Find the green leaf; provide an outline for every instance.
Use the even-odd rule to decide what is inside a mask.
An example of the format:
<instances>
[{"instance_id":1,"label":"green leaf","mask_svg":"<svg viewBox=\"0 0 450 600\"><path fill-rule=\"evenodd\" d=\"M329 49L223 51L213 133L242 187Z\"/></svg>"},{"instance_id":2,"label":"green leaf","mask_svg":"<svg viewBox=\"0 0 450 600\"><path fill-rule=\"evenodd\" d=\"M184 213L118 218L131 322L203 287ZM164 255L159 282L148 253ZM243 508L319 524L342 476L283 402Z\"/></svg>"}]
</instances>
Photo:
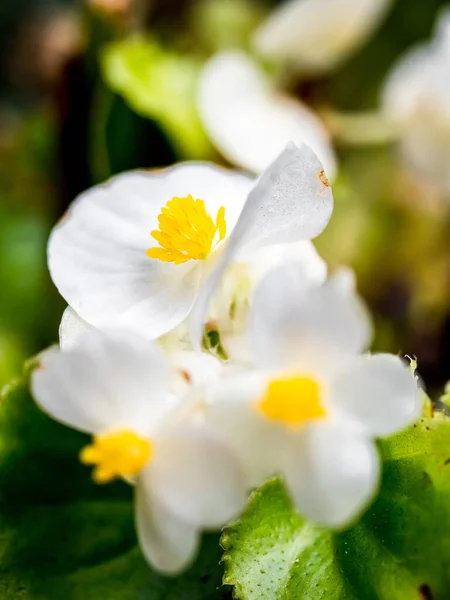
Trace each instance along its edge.
<instances>
[{"instance_id":1,"label":"green leaf","mask_svg":"<svg viewBox=\"0 0 450 600\"><path fill-rule=\"evenodd\" d=\"M190 57L166 52L151 38L133 37L110 44L104 48L101 58L101 66L104 79L110 88L122 96L136 112L157 121L182 156L193 158L207 158L211 153L211 146L201 126L196 107L196 89L201 63Z\"/></svg>"},{"instance_id":2,"label":"green leaf","mask_svg":"<svg viewBox=\"0 0 450 600\"><path fill-rule=\"evenodd\" d=\"M100 600L224 600L229 592L221 583L220 550L217 534L205 536L202 550L196 564L181 577L167 578L150 569L143 558L136 541L133 519L132 488L124 483L103 486L93 485L88 469L80 464L77 458L79 450L89 440L86 436L55 423L37 409L27 391L24 382L17 382L5 388L0 405L0 599L5 600Z\"/></svg>"},{"instance_id":3,"label":"green leaf","mask_svg":"<svg viewBox=\"0 0 450 600\"><path fill-rule=\"evenodd\" d=\"M433 418L425 418L405 432L379 444L383 459L383 478L379 496L360 521L347 531L336 533L312 526L295 513L283 486L279 480L272 480L254 494L245 515L226 530L222 538L225 568L225 583L235 586L235 598L242 600L393 600L448 600L450 591L450 419L437 412Z\"/></svg>"}]
</instances>

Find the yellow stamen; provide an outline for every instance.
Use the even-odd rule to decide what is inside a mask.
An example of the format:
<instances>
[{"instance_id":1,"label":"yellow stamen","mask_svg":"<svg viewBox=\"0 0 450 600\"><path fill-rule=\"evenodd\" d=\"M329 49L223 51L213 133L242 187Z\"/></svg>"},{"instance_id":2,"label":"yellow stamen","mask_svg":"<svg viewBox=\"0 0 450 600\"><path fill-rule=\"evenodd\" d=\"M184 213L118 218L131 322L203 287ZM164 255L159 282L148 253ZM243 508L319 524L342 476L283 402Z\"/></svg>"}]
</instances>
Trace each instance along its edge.
<instances>
[{"instance_id":1,"label":"yellow stamen","mask_svg":"<svg viewBox=\"0 0 450 600\"><path fill-rule=\"evenodd\" d=\"M158 219L159 229L151 231L151 235L161 246L149 248L146 253L148 257L158 259L164 262L172 262L180 264L192 259L197 260L204 260L226 236L225 208L223 206L218 210L215 223L206 210L204 200L195 199L189 195L182 198L174 197L162 208Z\"/></svg>"},{"instance_id":2,"label":"yellow stamen","mask_svg":"<svg viewBox=\"0 0 450 600\"><path fill-rule=\"evenodd\" d=\"M312 378L305 376L294 376L289 378L272 380L268 386L265 395L262 400L258 403L258 407L266 417L272 420L280 421L288 425L300 425L307 421L322 418L326 416L326 412L321 402L321 391L318 383Z\"/></svg>"},{"instance_id":3,"label":"yellow stamen","mask_svg":"<svg viewBox=\"0 0 450 600\"><path fill-rule=\"evenodd\" d=\"M132 478L140 472L151 458L152 452L152 445L150 441L142 438L131 431L123 430L94 436L93 443L83 448L80 453L81 462L88 465L94 465L93 478L96 483L106 483L118 478Z\"/></svg>"}]
</instances>

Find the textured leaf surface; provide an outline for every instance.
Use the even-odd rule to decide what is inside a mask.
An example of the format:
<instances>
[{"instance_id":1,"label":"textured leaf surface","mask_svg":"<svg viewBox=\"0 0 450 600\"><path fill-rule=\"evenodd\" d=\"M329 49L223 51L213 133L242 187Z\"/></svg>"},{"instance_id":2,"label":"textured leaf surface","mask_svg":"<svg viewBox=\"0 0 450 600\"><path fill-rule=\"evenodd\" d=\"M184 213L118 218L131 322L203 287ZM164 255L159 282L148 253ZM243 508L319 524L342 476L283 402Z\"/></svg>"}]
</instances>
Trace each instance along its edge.
<instances>
[{"instance_id":1,"label":"textured leaf surface","mask_svg":"<svg viewBox=\"0 0 450 600\"><path fill-rule=\"evenodd\" d=\"M76 456L87 440L85 436L54 423L36 408L23 383L9 387L0 404L0 599L5 600L101 600L225 600L229 591L221 585L220 549L217 535L206 536L198 562L180 578L165 578L151 570L144 561L136 542L133 522L132 489L124 483L98 487L91 482L89 470L81 465Z\"/></svg>"},{"instance_id":2,"label":"textured leaf surface","mask_svg":"<svg viewBox=\"0 0 450 600\"><path fill-rule=\"evenodd\" d=\"M380 494L357 525L344 532L332 533L308 524L294 512L282 484L275 479L255 493L244 516L227 529L222 539L227 584L235 585L235 598L246 600L446 600L450 597L450 419L437 412L433 418L425 419L405 432L380 444L384 471Z\"/></svg>"}]
</instances>

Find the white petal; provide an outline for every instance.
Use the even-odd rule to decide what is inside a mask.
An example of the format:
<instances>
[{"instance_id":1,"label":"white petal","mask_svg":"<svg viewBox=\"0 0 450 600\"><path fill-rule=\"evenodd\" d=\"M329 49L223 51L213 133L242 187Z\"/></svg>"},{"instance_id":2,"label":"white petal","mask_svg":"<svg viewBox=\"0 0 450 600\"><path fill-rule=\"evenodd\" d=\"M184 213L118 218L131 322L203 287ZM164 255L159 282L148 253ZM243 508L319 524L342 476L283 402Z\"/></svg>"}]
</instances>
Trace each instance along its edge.
<instances>
[{"instance_id":1,"label":"white petal","mask_svg":"<svg viewBox=\"0 0 450 600\"><path fill-rule=\"evenodd\" d=\"M311 241L302 241L297 243L287 244L282 244L259 248L249 252L247 256L242 257L243 262L236 262L229 266L222 280L213 297L208 315L208 321L214 322L219 330L221 343L228 357L233 360L249 361L248 318L255 290L266 274L273 268L291 261L295 261L302 273L305 285L319 285L325 281L327 273L327 265L317 252Z\"/></svg>"},{"instance_id":2,"label":"white petal","mask_svg":"<svg viewBox=\"0 0 450 600\"><path fill-rule=\"evenodd\" d=\"M311 239L320 233L328 223L333 207L333 199L330 187L323 175L322 165L313 152L306 146L297 147L290 143L287 148L265 172L249 195L238 221L216 266L203 285L198 295L191 317L191 328L194 347L199 345L209 301L228 266L240 251L245 251L262 246Z\"/></svg>"},{"instance_id":3,"label":"white petal","mask_svg":"<svg viewBox=\"0 0 450 600\"><path fill-rule=\"evenodd\" d=\"M182 520L157 500L151 492L151 487L146 485L146 470L140 478L136 487L136 496L135 513L137 534L141 548L148 562L159 571L173 575L177 574L189 566L197 552L200 540L199 532L197 528Z\"/></svg>"},{"instance_id":4,"label":"white petal","mask_svg":"<svg viewBox=\"0 0 450 600\"><path fill-rule=\"evenodd\" d=\"M66 351L75 347L83 337L85 335L95 329L85 321L69 306L65 310L62 317L59 329L59 338L61 350Z\"/></svg>"},{"instance_id":5,"label":"white petal","mask_svg":"<svg viewBox=\"0 0 450 600\"><path fill-rule=\"evenodd\" d=\"M300 70L313 73L325 72L335 67L360 45L372 32L383 18L393 0L291 0L283 3L279 8L274 10L256 32L254 42L256 49L265 56L287 60Z\"/></svg>"},{"instance_id":6,"label":"white petal","mask_svg":"<svg viewBox=\"0 0 450 600\"><path fill-rule=\"evenodd\" d=\"M307 426L299 435L292 435L290 453L285 466L285 476L288 487L299 512L307 518L322 525L333 528L339 528L349 524L367 505L373 497L377 489L379 478L380 459L373 442L357 434L354 430L342 428L327 422L323 424Z\"/></svg>"},{"instance_id":7,"label":"white petal","mask_svg":"<svg viewBox=\"0 0 450 600\"><path fill-rule=\"evenodd\" d=\"M330 278L323 286L306 286L302 272L293 262L270 272L260 285L255 294L250 323L252 355L257 364L271 368L302 368L316 372L318 365L321 370L331 372L340 364L365 350L371 337L371 328L367 313L359 298L349 284L343 285L341 278Z\"/></svg>"},{"instance_id":8,"label":"white petal","mask_svg":"<svg viewBox=\"0 0 450 600\"><path fill-rule=\"evenodd\" d=\"M209 354L203 352L185 351L178 351L171 355L170 359L173 366L174 374L173 380L171 384L171 390L178 396L188 393L192 396L193 393L200 401L204 400L206 390L215 384L218 380L221 374L223 367L221 361Z\"/></svg>"},{"instance_id":9,"label":"white petal","mask_svg":"<svg viewBox=\"0 0 450 600\"><path fill-rule=\"evenodd\" d=\"M214 391L211 397L211 404L205 418L205 422L209 430L239 458L245 470L248 489L262 485L267 478L278 473L283 462L284 442L284 430L275 424L264 419L258 410L257 403L263 397L267 384L267 378L264 374L256 372L245 372L222 380L220 385Z\"/></svg>"},{"instance_id":10,"label":"white petal","mask_svg":"<svg viewBox=\"0 0 450 600\"><path fill-rule=\"evenodd\" d=\"M407 52L394 66L386 81L382 95L383 110L398 130L402 157L412 172L438 190L449 193L450 189L450 175L447 166L450 159L450 136L448 124L450 120L450 11L444 10L438 22L435 36L430 43L420 44Z\"/></svg>"},{"instance_id":11,"label":"white petal","mask_svg":"<svg viewBox=\"0 0 450 600\"><path fill-rule=\"evenodd\" d=\"M155 440L155 454L148 475L154 493L160 501L179 517L194 526L205 528L220 528L241 511L246 501L245 481L237 459L221 444L208 435L201 428L184 426Z\"/></svg>"},{"instance_id":12,"label":"white petal","mask_svg":"<svg viewBox=\"0 0 450 600\"><path fill-rule=\"evenodd\" d=\"M347 369L341 373L333 383L329 400L330 404L359 425L370 435L379 436L389 435L397 432L412 423L419 417L421 410L421 403L418 388L410 369L399 357L387 354L381 354L372 356L360 357L348 365Z\"/></svg>"},{"instance_id":13,"label":"white petal","mask_svg":"<svg viewBox=\"0 0 450 600\"><path fill-rule=\"evenodd\" d=\"M133 329L149 338L155 338L169 331L184 319L192 306L199 283L199 261L192 261L179 265L148 258L145 251L156 243L149 233L158 228L157 219L162 207L174 196L185 196L189 194L204 200L208 211L215 217L220 206L226 206L226 218L229 230L234 226L252 184L250 178L200 163L185 163L166 170L151 172L134 172L120 175L104 185L95 187L81 195L75 202L64 219L52 232L48 250L49 267L53 280L66 301L84 320L97 327L122 326Z\"/></svg>"},{"instance_id":14,"label":"white petal","mask_svg":"<svg viewBox=\"0 0 450 600\"><path fill-rule=\"evenodd\" d=\"M336 159L329 135L323 124L315 113L305 105L293 99L282 95L271 88L263 72L247 53L236 51L225 51L216 55L208 61L201 74L198 93L199 113L204 126L217 148L232 162L252 172L261 173L279 154L291 139L298 144L305 143L313 149L323 163L328 177L333 178L336 168Z\"/></svg>"},{"instance_id":15,"label":"white petal","mask_svg":"<svg viewBox=\"0 0 450 600\"><path fill-rule=\"evenodd\" d=\"M41 355L39 365L32 373L31 387L36 400L42 409L58 421L85 432L94 433L112 429L130 429L146 435L158 425L168 409L166 402L168 374L164 356L157 346L130 332L96 330L86 335L74 349L62 352L52 348Z\"/></svg>"}]
</instances>

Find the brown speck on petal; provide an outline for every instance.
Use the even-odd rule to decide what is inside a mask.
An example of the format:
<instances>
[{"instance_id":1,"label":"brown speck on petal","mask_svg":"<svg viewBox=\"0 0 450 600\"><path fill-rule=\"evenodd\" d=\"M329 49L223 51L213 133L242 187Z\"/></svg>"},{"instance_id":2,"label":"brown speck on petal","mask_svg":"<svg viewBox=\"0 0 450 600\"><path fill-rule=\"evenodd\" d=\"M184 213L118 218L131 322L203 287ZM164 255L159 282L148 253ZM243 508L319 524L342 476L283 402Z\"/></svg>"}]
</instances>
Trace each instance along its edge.
<instances>
[{"instance_id":1,"label":"brown speck on petal","mask_svg":"<svg viewBox=\"0 0 450 600\"><path fill-rule=\"evenodd\" d=\"M189 372L183 369L179 369L181 370L179 371L181 376L187 383L191 383L192 379L192 378Z\"/></svg>"},{"instance_id":2,"label":"brown speck on petal","mask_svg":"<svg viewBox=\"0 0 450 600\"><path fill-rule=\"evenodd\" d=\"M330 184L328 179L325 174L325 172L323 169L319 172L319 176L318 174L320 180L323 184L326 187L330 187Z\"/></svg>"}]
</instances>

